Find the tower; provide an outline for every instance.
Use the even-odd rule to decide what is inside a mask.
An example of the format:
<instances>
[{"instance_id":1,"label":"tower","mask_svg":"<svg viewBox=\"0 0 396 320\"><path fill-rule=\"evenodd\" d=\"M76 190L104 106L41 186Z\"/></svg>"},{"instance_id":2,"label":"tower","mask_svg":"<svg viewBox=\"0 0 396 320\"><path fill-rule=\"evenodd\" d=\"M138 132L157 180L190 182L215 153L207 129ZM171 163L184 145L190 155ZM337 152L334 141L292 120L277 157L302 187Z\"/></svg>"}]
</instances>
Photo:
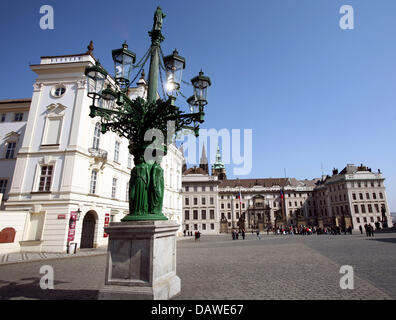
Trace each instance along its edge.
<instances>
[{"instance_id":1,"label":"tower","mask_svg":"<svg viewBox=\"0 0 396 320\"><path fill-rule=\"evenodd\" d=\"M200 161L200 163L199 167L202 169L209 175L209 170L208 161L206 153L205 145L203 145Z\"/></svg>"},{"instance_id":2,"label":"tower","mask_svg":"<svg viewBox=\"0 0 396 320\"><path fill-rule=\"evenodd\" d=\"M220 148L218 145L216 157L216 161L212 167L212 176L217 176L219 180L225 180L227 179L226 175L226 171L225 166L221 159Z\"/></svg>"},{"instance_id":3,"label":"tower","mask_svg":"<svg viewBox=\"0 0 396 320\"><path fill-rule=\"evenodd\" d=\"M181 153L183 157L182 168L182 175L186 170L187 172L187 166L186 161L184 155L184 150L183 143L180 148L179 149L179 150Z\"/></svg>"}]
</instances>

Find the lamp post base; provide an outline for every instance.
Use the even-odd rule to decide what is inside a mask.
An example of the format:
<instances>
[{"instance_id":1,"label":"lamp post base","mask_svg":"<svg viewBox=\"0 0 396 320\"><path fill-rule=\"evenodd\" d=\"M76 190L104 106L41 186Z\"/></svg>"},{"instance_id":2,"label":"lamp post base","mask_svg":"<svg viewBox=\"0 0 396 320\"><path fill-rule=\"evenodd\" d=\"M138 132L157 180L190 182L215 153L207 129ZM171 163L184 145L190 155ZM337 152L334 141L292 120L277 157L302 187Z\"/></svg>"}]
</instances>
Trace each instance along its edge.
<instances>
[{"instance_id":1,"label":"lamp post base","mask_svg":"<svg viewBox=\"0 0 396 320\"><path fill-rule=\"evenodd\" d=\"M130 222L112 223L104 230L109 235L109 239L105 285L99 292L99 299L104 300L168 300L181 292L181 283L180 279L176 274L176 232L180 227L175 221L128 221Z\"/></svg>"}]
</instances>

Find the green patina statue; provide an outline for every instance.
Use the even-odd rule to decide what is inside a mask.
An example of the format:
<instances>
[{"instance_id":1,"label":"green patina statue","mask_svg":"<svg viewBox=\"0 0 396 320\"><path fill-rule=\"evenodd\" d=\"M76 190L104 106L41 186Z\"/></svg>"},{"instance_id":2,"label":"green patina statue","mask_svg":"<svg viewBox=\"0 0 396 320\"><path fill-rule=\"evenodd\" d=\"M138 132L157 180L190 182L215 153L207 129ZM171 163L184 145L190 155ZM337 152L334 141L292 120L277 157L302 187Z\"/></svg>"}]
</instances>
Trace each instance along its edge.
<instances>
[{"instance_id":1,"label":"green patina statue","mask_svg":"<svg viewBox=\"0 0 396 320\"><path fill-rule=\"evenodd\" d=\"M148 202L149 200L148 193L150 182L150 165L144 161L143 157L139 157L138 159L135 159L135 166L131 172L131 176L129 184L129 190L130 197L129 206L130 212L133 212L137 216L146 216L149 212L149 207Z\"/></svg>"}]
</instances>

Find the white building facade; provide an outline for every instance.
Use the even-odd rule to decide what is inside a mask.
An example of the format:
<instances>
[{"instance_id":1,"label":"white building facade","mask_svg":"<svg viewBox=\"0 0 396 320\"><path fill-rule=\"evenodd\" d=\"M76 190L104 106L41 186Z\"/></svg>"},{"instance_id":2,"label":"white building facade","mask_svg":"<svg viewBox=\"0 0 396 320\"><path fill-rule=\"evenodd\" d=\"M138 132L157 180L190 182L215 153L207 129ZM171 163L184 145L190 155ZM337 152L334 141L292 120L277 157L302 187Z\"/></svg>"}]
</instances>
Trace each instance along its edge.
<instances>
[{"instance_id":1,"label":"white building facade","mask_svg":"<svg viewBox=\"0 0 396 320\"><path fill-rule=\"evenodd\" d=\"M91 100L87 96L87 84L84 74L85 68L95 64L95 59L91 53L70 56L42 57L40 64L30 66L37 76L31 101L28 106L26 101L19 106L23 112L24 121L5 126L0 122L0 133L5 141L16 141L15 152L16 159L0 162L0 171L7 181L5 211L19 211L29 212L28 222L20 245L21 251L65 252L70 242L77 245L77 248L92 248L106 245L108 240L103 228L110 222L121 220L128 212L128 189L130 174L134 164L128 149L129 141L111 132L100 134L100 118L89 118ZM174 145L170 145L162 163L165 181L164 213L169 219L182 223L181 174L183 155ZM144 97L147 91L145 79L141 79L132 94ZM74 225L69 221L72 213L77 214L78 219ZM9 104L0 102L0 113L9 108ZM7 177L5 172L9 172L11 176Z\"/></svg>"}]
</instances>

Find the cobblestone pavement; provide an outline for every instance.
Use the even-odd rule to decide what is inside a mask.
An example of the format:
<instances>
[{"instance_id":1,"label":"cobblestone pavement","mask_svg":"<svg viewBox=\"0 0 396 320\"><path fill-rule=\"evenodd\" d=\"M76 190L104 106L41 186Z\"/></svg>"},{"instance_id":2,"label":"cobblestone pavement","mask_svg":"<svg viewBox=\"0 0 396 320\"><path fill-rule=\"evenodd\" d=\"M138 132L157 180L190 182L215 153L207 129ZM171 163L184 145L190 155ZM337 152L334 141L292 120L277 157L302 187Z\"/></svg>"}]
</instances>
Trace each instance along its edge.
<instances>
[{"instance_id":1,"label":"cobblestone pavement","mask_svg":"<svg viewBox=\"0 0 396 320\"><path fill-rule=\"evenodd\" d=\"M396 234L384 234L369 238L360 235L320 236L282 236L264 235L261 240L257 240L255 235L248 235L246 240L232 240L230 236L202 236L201 241L196 242L190 237L178 242L178 266L177 273L182 282L182 292L174 300L229 299L254 300L277 299L396 299ZM96 299L98 291L104 283L105 265L105 254L93 256L77 257L66 259L56 259L5 265L0 265L0 299ZM41 290L39 286L40 278L40 267L45 264L50 265L54 268L55 282L55 290ZM342 274L339 273L341 265L351 265L354 269L355 281L353 290L341 290L339 284Z\"/></svg>"}]
</instances>

